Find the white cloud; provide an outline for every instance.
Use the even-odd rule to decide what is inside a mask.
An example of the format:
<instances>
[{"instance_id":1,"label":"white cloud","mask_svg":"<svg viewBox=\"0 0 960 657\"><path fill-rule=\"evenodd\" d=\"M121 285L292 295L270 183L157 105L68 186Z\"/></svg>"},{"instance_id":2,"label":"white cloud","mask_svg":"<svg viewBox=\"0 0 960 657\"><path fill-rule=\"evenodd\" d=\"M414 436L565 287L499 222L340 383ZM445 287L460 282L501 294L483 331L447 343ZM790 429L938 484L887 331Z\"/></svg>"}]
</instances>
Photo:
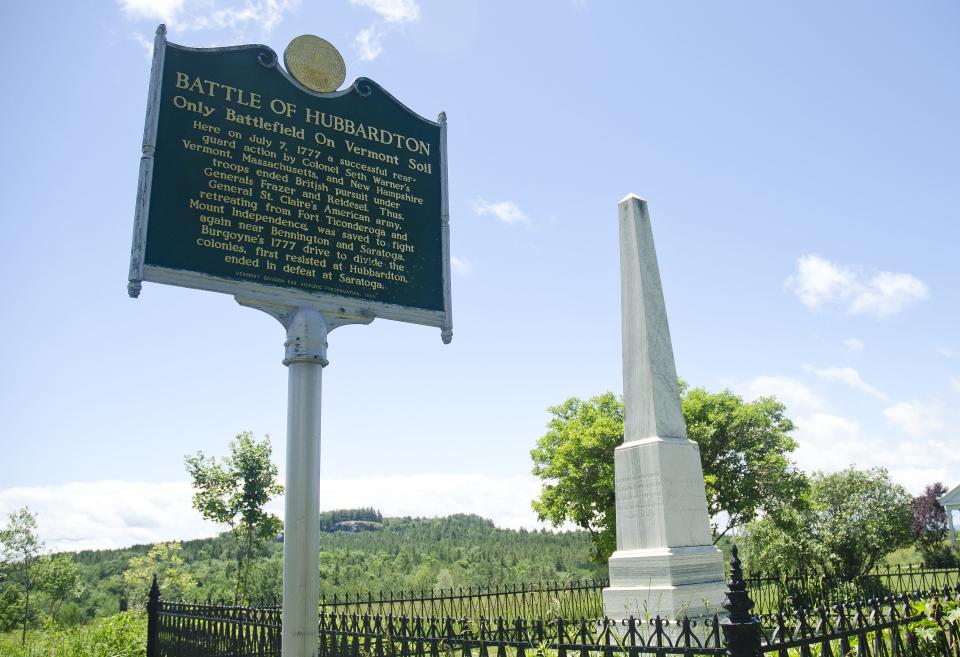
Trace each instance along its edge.
<instances>
[{"instance_id":1,"label":"white cloud","mask_svg":"<svg viewBox=\"0 0 960 657\"><path fill-rule=\"evenodd\" d=\"M140 33L132 33L131 38L144 49L146 58L148 62L152 60L154 45L153 40L146 37Z\"/></svg>"},{"instance_id":2,"label":"white cloud","mask_svg":"<svg viewBox=\"0 0 960 657\"><path fill-rule=\"evenodd\" d=\"M414 22L418 20L420 16L420 8L415 0L350 0L351 4L358 6L362 6L373 10L385 21L389 23L399 23Z\"/></svg>"},{"instance_id":3,"label":"white cloud","mask_svg":"<svg viewBox=\"0 0 960 657\"><path fill-rule=\"evenodd\" d=\"M491 215L501 222L508 224L512 224L525 223L529 221L528 216L512 201L506 201L488 202L481 198L472 201L473 209L475 213L479 216Z\"/></svg>"},{"instance_id":4,"label":"white cloud","mask_svg":"<svg viewBox=\"0 0 960 657\"><path fill-rule=\"evenodd\" d=\"M913 494L920 494L926 485L938 480L949 482L960 479L960 454L947 442L935 440L896 440L886 437L866 434L859 422L854 419L825 413L816 413L796 418L798 448L792 455L798 466L807 472L819 471L834 472L852 465L860 469L878 466L886 468L894 481L904 486Z\"/></svg>"},{"instance_id":5,"label":"white cloud","mask_svg":"<svg viewBox=\"0 0 960 657\"><path fill-rule=\"evenodd\" d=\"M860 391L882 401L889 401L889 396L882 391L864 381L856 369L849 367L831 367L818 369L808 365L804 365L804 369L815 374L820 378L827 381L833 381L842 383L852 388Z\"/></svg>"},{"instance_id":6,"label":"white cloud","mask_svg":"<svg viewBox=\"0 0 960 657\"><path fill-rule=\"evenodd\" d=\"M364 7L373 10L380 17L380 22L373 24L359 32L354 39L354 44L361 61L371 61L377 58L383 51L383 38L388 30L407 23L419 21L420 15L420 7L415 0L350 0L351 4Z\"/></svg>"},{"instance_id":7,"label":"white cloud","mask_svg":"<svg viewBox=\"0 0 960 657\"><path fill-rule=\"evenodd\" d=\"M938 353L945 358L954 359L960 358L960 351L945 347L938 347Z\"/></svg>"},{"instance_id":8,"label":"white cloud","mask_svg":"<svg viewBox=\"0 0 960 657\"><path fill-rule=\"evenodd\" d=\"M797 260L797 271L785 281L785 287L794 292L803 304L812 310L831 304L843 306L849 314L868 314L880 317L896 314L915 301L927 298L929 294L927 286L919 279L909 274L882 271L868 276L861 268L837 265L815 255L805 255Z\"/></svg>"},{"instance_id":9,"label":"white cloud","mask_svg":"<svg viewBox=\"0 0 960 657\"><path fill-rule=\"evenodd\" d=\"M805 471L810 472L820 470L828 472L837 471L855 463L862 463L864 454L869 454L869 446L862 432L861 426L856 420L827 413L814 413L809 415L797 417L795 421L797 428L796 439L799 446L792 456L798 466Z\"/></svg>"},{"instance_id":10,"label":"white cloud","mask_svg":"<svg viewBox=\"0 0 960 657\"><path fill-rule=\"evenodd\" d=\"M473 266L469 260L461 258L455 256L451 256L451 268L453 272L458 274L467 275L472 272Z\"/></svg>"},{"instance_id":11,"label":"white cloud","mask_svg":"<svg viewBox=\"0 0 960 657\"><path fill-rule=\"evenodd\" d=\"M816 256L801 256L797 262L797 273L787 279L786 286L798 296L803 304L810 308L816 308L838 297L845 297L849 295L849 290L856 285L856 276L850 269L838 267L827 261Z\"/></svg>"},{"instance_id":12,"label":"white cloud","mask_svg":"<svg viewBox=\"0 0 960 657\"><path fill-rule=\"evenodd\" d=\"M774 396L786 405L788 412L801 413L821 409L824 405L823 400L808 387L801 382L791 378L782 376L771 376L761 375L735 386L740 393L750 400L763 396Z\"/></svg>"},{"instance_id":13,"label":"white cloud","mask_svg":"<svg viewBox=\"0 0 960 657\"><path fill-rule=\"evenodd\" d=\"M809 473L816 471L834 472L852 465L857 468L884 467L890 472L892 478L914 494L919 494L927 484L940 479L947 482L960 480L960 450L956 450L947 432L936 434L939 430L956 425L955 418L949 417L945 406L939 402L914 402L890 405L883 412L888 421L907 436L875 434L870 428L872 420L835 414L827 411L827 402L802 382L783 376L758 376L734 387L747 399L773 394L787 406L787 416L794 420L797 428L794 436L799 446L790 456L800 468ZM851 374L850 368L823 368L824 379L839 381L856 388L878 391Z\"/></svg>"},{"instance_id":14,"label":"white cloud","mask_svg":"<svg viewBox=\"0 0 960 657\"><path fill-rule=\"evenodd\" d=\"M186 0L118 0L121 9L129 17L135 19L156 20L169 24L174 22L175 18L183 8Z\"/></svg>"},{"instance_id":15,"label":"white cloud","mask_svg":"<svg viewBox=\"0 0 960 657\"><path fill-rule=\"evenodd\" d=\"M262 34L268 34L283 20L287 13L299 6L300 0L117 0L120 8L128 18L135 20L152 20L165 22L172 31L193 31L229 29L239 33L253 27Z\"/></svg>"},{"instance_id":16,"label":"white cloud","mask_svg":"<svg viewBox=\"0 0 960 657\"><path fill-rule=\"evenodd\" d=\"M382 40L383 31L375 25L372 25L356 35L354 42L356 48L362 61L371 61L380 55L383 51Z\"/></svg>"},{"instance_id":17,"label":"white cloud","mask_svg":"<svg viewBox=\"0 0 960 657\"><path fill-rule=\"evenodd\" d=\"M843 343L846 350L852 353L861 353L864 351L865 345L862 341L856 338L847 338Z\"/></svg>"},{"instance_id":18,"label":"white cloud","mask_svg":"<svg viewBox=\"0 0 960 657\"><path fill-rule=\"evenodd\" d=\"M950 377L949 381L954 391L960 394L960 377Z\"/></svg>"},{"instance_id":19,"label":"white cloud","mask_svg":"<svg viewBox=\"0 0 960 657\"><path fill-rule=\"evenodd\" d=\"M896 314L914 301L927 298L929 294L927 286L919 279L909 274L903 273L880 272L864 283L864 288L859 290L853 299L848 310L853 314L870 314L880 317Z\"/></svg>"},{"instance_id":20,"label":"white cloud","mask_svg":"<svg viewBox=\"0 0 960 657\"><path fill-rule=\"evenodd\" d=\"M6 514L26 505L38 514L38 530L48 549L58 551L113 548L160 541L185 540L214 535L223 529L205 520L191 507L192 489L188 481L157 483L134 481L98 481L0 489L0 524L4 523ZM538 522L529 502L540 493L540 481L531 476L502 477L483 475L423 474L339 479L326 478L321 481L320 503L323 510L374 506L389 516L441 516L456 513L474 513L493 520L498 526L513 528L537 528L547 526ZM283 499L275 499L266 508L282 517Z\"/></svg>"},{"instance_id":21,"label":"white cloud","mask_svg":"<svg viewBox=\"0 0 960 657\"><path fill-rule=\"evenodd\" d=\"M953 440L925 439L916 440L871 440L865 447L866 451L861 458L862 467L877 465L887 468L894 480L903 485L914 494L920 494L926 486L936 481L953 482L960 480L960 453L956 450Z\"/></svg>"},{"instance_id":22,"label":"white cloud","mask_svg":"<svg viewBox=\"0 0 960 657\"><path fill-rule=\"evenodd\" d=\"M906 402L900 402L884 409L883 414L891 424L913 438L921 438L944 428L945 408L940 400L925 401L913 400Z\"/></svg>"},{"instance_id":23,"label":"white cloud","mask_svg":"<svg viewBox=\"0 0 960 657\"><path fill-rule=\"evenodd\" d=\"M50 550L105 549L164 540L187 539L213 535L218 531L216 525L205 520L191 508L192 489L188 482L149 483L137 481L101 481L86 483L71 483L55 486L20 487L0 490L0 511L3 515L23 506L28 506L38 514L38 531Z\"/></svg>"}]
</instances>

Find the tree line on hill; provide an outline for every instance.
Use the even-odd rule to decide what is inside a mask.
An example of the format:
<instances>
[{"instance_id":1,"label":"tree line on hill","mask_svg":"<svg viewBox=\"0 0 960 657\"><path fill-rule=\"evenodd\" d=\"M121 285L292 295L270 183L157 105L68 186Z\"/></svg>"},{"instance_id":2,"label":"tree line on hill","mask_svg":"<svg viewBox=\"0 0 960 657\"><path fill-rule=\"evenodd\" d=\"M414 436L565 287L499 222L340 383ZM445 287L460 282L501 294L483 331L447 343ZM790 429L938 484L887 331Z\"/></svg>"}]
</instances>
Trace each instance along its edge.
<instances>
[{"instance_id":1,"label":"tree line on hill","mask_svg":"<svg viewBox=\"0 0 960 657\"><path fill-rule=\"evenodd\" d=\"M498 529L491 521L472 515L456 515L443 518L385 518L376 510L364 509L355 514L345 509L335 513L341 522L379 517L383 529L361 533L345 531L321 533L319 575L322 595L444 588L550 580L564 580L604 577L607 568L590 560L591 544L586 532L562 532ZM22 627L24 617L31 628L51 622L62 625L74 625L117 612L122 597L131 608L143 607L153 574L157 574L164 598L235 600L238 569L237 551L243 548L228 531L214 538L114 549L33 557L30 583L16 573L24 565L11 554L0 566L0 633ZM245 595L240 600L271 600L281 595L282 543L269 540L250 553ZM38 563L51 560L76 575L62 578L54 591L43 579ZM27 590L31 598L25 610Z\"/></svg>"}]
</instances>

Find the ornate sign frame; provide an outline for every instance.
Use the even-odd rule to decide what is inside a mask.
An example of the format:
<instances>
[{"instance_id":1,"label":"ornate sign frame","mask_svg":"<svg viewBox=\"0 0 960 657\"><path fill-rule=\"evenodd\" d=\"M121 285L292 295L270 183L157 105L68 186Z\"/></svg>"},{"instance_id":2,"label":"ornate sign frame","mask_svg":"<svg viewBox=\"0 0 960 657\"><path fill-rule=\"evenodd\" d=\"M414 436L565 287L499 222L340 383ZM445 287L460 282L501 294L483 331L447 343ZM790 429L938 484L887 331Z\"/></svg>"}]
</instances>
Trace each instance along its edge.
<instances>
[{"instance_id":1,"label":"ornate sign frame","mask_svg":"<svg viewBox=\"0 0 960 657\"><path fill-rule=\"evenodd\" d=\"M449 230L449 204L447 162L447 127L445 114L441 113L436 122L423 118L405 106L371 80L360 77L346 89L330 93L320 93L304 87L281 67L276 53L265 45L245 45L222 48L191 48L167 42L165 26L161 25L156 33L144 132L128 283L128 294L137 298L145 281L232 294L241 304L262 307L312 308L331 318L340 318L345 322L370 322L374 317L438 327L444 343L450 343L452 336ZM373 94L394 104L397 110L439 129L439 192L440 278L441 309L392 303L376 299L303 289L289 285L281 286L250 280L239 280L190 268L179 268L151 263L148 258L148 231L152 199L165 65L168 49L196 53L219 53L235 51L255 51L260 65L277 72L298 92L321 100L352 95L367 97Z\"/></svg>"}]
</instances>

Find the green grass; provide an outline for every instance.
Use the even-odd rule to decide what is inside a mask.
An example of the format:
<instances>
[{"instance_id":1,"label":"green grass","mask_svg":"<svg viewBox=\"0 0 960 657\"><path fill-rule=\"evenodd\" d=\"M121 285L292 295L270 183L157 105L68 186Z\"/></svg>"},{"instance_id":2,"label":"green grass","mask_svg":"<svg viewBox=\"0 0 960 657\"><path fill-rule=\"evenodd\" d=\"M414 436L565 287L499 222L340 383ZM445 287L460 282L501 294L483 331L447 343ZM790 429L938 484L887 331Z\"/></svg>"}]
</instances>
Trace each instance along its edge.
<instances>
[{"instance_id":1,"label":"green grass","mask_svg":"<svg viewBox=\"0 0 960 657\"><path fill-rule=\"evenodd\" d=\"M923 559L916 547L910 546L910 547L899 549L888 554L883 561L883 565L891 565L889 566L904 565L902 566L920 564Z\"/></svg>"},{"instance_id":2,"label":"green grass","mask_svg":"<svg viewBox=\"0 0 960 657\"><path fill-rule=\"evenodd\" d=\"M26 645L21 644L21 632L0 633L0 657L146 657L146 614L138 612L125 612L101 619L89 625L67 628L50 628L28 631Z\"/></svg>"}]
</instances>

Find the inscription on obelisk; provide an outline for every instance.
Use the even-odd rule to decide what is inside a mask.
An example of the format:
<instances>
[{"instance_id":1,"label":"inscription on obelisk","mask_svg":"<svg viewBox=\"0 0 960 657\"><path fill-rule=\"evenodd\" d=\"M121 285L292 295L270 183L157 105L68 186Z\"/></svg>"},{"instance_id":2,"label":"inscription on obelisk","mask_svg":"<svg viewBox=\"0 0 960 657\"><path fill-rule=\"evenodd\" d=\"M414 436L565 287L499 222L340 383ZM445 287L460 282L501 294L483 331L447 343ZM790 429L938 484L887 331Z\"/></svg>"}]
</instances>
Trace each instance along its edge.
<instances>
[{"instance_id":1,"label":"inscription on obelisk","mask_svg":"<svg viewBox=\"0 0 960 657\"><path fill-rule=\"evenodd\" d=\"M698 445L687 437L653 237L646 201L631 193L619 203L622 334L624 393L624 443L615 450L615 485L617 549L609 560L610 586L603 591L605 613L609 618L699 616L716 612L725 594L723 558L712 542Z\"/></svg>"}]
</instances>

